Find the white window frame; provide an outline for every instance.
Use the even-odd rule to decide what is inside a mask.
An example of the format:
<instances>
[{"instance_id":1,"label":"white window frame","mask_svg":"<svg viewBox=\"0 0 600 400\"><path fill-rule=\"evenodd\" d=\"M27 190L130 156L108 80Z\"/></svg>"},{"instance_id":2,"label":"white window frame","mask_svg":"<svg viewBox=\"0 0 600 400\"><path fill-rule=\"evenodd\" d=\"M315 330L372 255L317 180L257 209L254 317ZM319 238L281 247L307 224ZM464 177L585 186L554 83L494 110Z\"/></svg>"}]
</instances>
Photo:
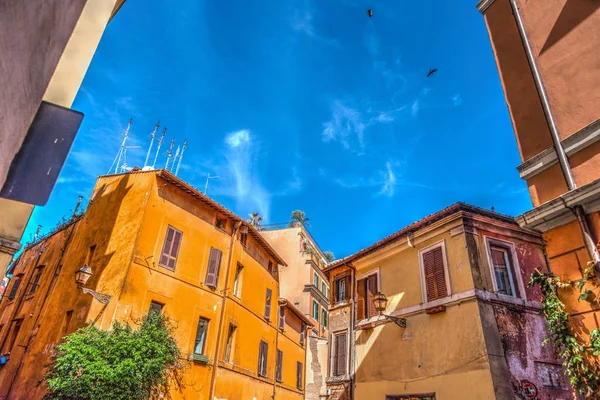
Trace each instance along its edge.
<instances>
[{"instance_id":1,"label":"white window frame","mask_svg":"<svg viewBox=\"0 0 600 400\"><path fill-rule=\"evenodd\" d=\"M484 236L484 240L485 244L489 270L492 278L494 293L500 296L503 296L509 298L518 298L525 299L525 288L520 271L521 271L517 256L515 244L512 242L487 236ZM496 246L508 250L511 254L511 258L509 267L509 279L514 295L508 295L499 293L499 288L496 279L491 252L491 246ZM517 293L514 280L516 279L518 287L519 295Z\"/></svg>"},{"instance_id":2,"label":"white window frame","mask_svg":"<svg viewBox=\"0 0 600 400\"><path fill-rule=\"evenodd\" d=\"M422 249L418 251L419 263L419 270L421 279L421 283L422 297L423 304L430 303L427 299L427 292L425 275L424 271L423 254L438 247L441 247L442 251L447 294L446 298L452 296L452 291L450 281L450 277L445 243L445 239L442 240ZM438 301L444 298L440 298L433 301L433 302Z\"/></svg>"}]
</instances>

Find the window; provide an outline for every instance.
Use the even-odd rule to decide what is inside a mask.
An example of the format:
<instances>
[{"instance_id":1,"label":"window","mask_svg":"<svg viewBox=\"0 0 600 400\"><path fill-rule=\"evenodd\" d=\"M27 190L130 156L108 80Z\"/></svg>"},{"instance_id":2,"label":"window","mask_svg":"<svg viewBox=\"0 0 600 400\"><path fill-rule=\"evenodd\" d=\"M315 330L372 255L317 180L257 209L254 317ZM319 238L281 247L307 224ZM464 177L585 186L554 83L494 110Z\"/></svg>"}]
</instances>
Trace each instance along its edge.
<instances>
[{"instance_id":1,"label":"window","mask_svg":"<svg viewBox=\"0 0 600 400\"><path fill-rule=\"evenodd\" d=\"M511 259L509 250L507 248L491 245L490 248L494 277L496 285L496 289L498 293L511 296L516 296L512 273L513 268L512 267Z\"/></svg>"},{"instance_id":2,"label":"window","mask_svg":"<svg viewBox=\"0 0 600 400\"><path fill-rule=\"evenodd\" d=\"M276 368L276 381L278 382L282 382L282 373L283 357L283 353L281 350L277 349Z\"/></svg>"},{"instance_id":3,"label":"window","mask_svg":"<svg viewBox=\"0 0 600 400\"><path fill-rule=\"evenodd\" d=\"M240 243L244 246L246 246L247 242L247 236L248 236L247 232L243 232L241 233L240 234Z\"/></svg>"},{"instance_id":4,"label":"window","mask_svg":"<svg viewBox=\"0 0 600 400\"><path fill-rule=\"evenodd\" d=\"M22 281L22 275L18 275L20 276L17 276L9 293L8 299L13 299L15 298L20 285Z\"/></svg>"},{"instance_id":5,"label":"window","mask_svg":"<svg viewBox=\"0 0 600 400\"><path fill-rule=\"evenodd\" d=\"M214 289L218 286L218 282L219 276L222 253L219 249L211 248L210 252L209 259L205 281L205 285L209 287Z\"/></svg>"},{"instance_id":6,"label":"window","mask_svg":"<svg viewBox=\"0 0 600 400\"><path fill-rule=\"evenodd\" d=\"M285 318L285 309L283 306L279 306L279 328L282 332L284 330Z\"/></svg>"},{"instance_id":7,"label":"window","mask_svg":"<svg viewBox=\"0 0 600 400\"><path fill-rule=\"evenodd\" d=\"M168 226L159 262L160 266L170 269L174 271L175 269L178 254L181 243L182 237L182 232L176 229L171 226Z\"/></svg>"},{"instance_id":8,"label":"window","mask_svg":"<svg viewBox=\"0 0 600 400\"><path fill-rule=\"evenodd\" d=\"M318 290L319 286L319 278L317 272L314 272L313 277L313 282L314 286L318 287L317 288Z\"/></svg>"},{"instance_id":9,"label":"window","mask_svg":"<svg viewBox=\"0 0 600 400\"><path fill-rule=\"evenodd\" d=\"M266 297L264 314L264 318L270 321L271 307L272 291L269 287L266 290Z\"/></svg>"},{"instance_id":10,"label":"window","mask_svg":"<svg viewBox=\"0 0 600 400\"><path fill-rule=\"evenodd\" d=\"M215 227L219 229L224 230L226 229L226 220L225 218L221 218L217 217L216 220Z\"/></svg>"},{"instance_id":11,"label":"window","mask_svg":"<svg viewBox=\"0 0 600 400\"><path fill-rule=\"evenodd\" d=\"M224 358L225 362L231 362L232 356L232 349L234 345L236 330L237 332L237 327L234 325L230 323L229 326L227 339L226 343L225 352Z\"/></svg>"},{"instance_id":12,"label":"window","mask_svg":"<svg viewBox=\"0 0 600 400\"><path fill-rule=\"evenodd\" d=\"M357 281L357 296L356 303L357 319L360 320L370 318L377 315L374 302L374 297L378 291L378 274L374 274Z\"/></svg>"},{"instance_id":13,"label":"window","mask_svg":"<svg viewBox=\"0 0 600 400\"><path fill-rule=\"evenodd\" d=\"M322 311L322 320L321 318L322 326L325 328L327 328L327 322L328 316L327 312L325 308L323 308Z\"/></svg>"},{"instance_id":14,"label":"window","mask_svg":"<svg viewBox=\"0 0 600 400\"><path fill-rule=\"evenodd\" d=\"M258 373L259 376L266 377L267 375L267 365L268 349L268 345L266 342L262 341L260 343L259 352Z\"/></svg>"},{"instance_id":15,"label":"window","mask_svg":"<svg viewBox=\"0 0 600 400\"><path fill-rule=\"evenodd\" d=\"M301 322L300 335L299 341L300 345L304 346L305 336L306 326L304 322Z\"/></svg>"},{"instance_id":16,"label":"window","mask_svg":"<svg viewBox=\"0 0 600 400\"><path fill-rule=\"evenodd\" d=\"M61 338L67 335L69 331L69 326L72 318L73 312L73 310L70 310L66 312L64 325L63 326L63 330Z\"/></svg>"},{"instance_id":17,"label":"window","mask_svg":"<svg viewBox=\"0 0 600 400\"><path fill-rule=\"evenodd\" d=\"M350 299L350 292L351 288L350 279L350 274L342 277L336 278L335 283L335 298L336 302L341 302Z\"/></svg>"},{"instance_id":18,"label":"window","mask_svg":"<svg viewBox=\"0 0 600 400\"><path fill-rule=\"evenodd\" d=\"M13 321L13 328L11 333L6 352L11 352L17 340L22 324L23 320L22 319L18 319Z\"/></svg>"},{"instance_id":19,"label":"window","mask_svg":"<svg viewBox=\"0 0 600 400\"><path fill-rule=\"evenodd\" d=\"M408 395L390 396L386 396L386 400L436 400L436 398L435 393L430 393L428 394L414 394Z\"/></svg>"},{"instance_id":20,"label":"window","mask_svg":"<svg viewBox=\"0 0 600 400\"><path fill-rule=\"evenodd\" d=\"M346 374L347 354L347 334L345 331L344 333L336 334L334 337L334 344L335 348L333 364L333 376L342 376Z\"/></svg>"},{"instance_id":21,"label":"window","mask_svg":"<svg viewBox=\"0 0 600 400\"><path fill-rule=\"evenodd\" d=\"M242 280L243 265L242 265L238 263L237 265L234 282L233 291L234 296L241 298Z\"/></svg>"},{"instance_id":22,"label":"window","mask_svg":"<svg viewBox=\"0 0 600 400\"><path fill-rule=\"evenodd\" d=\"M273 275L274 271L273 263L270 259L268 262L268 270L271 275Z\"/></svg>"},{"instance_id":23,"label":"window","mask_svg":"<svg viewBox=\"0 0 600 400\"><path fill-rule=\"evenodd\" d=\"M312 316L318 323L319 319L319 309L320 309L319 305L316 300L313 300L313 307Z\"/></svg>"},{"instance_id":24,"label":"window","mask_svg":"<svg viewBox=\"0 0 600 400\"><path fill-rule=\"evenodd\" d=\"M303 386L303 365L301 362L297 362L296 381L296 387L300 390L302 390Z\"/></svg>"},{"instance_id":25,"label":"window","mask_svg":"<svg viewBox=\"0 0 600 400\"><path fill-rule=\"evenodd\" d=\"M37 289L38 288L40 279L43 271L43 267L41 266L34 271L34 275L28 294L34 294Z\"/></svg>"},{"instance_id":26,"label":"window","mask_svg":"<svg viewBox=\"0 0 600 400\"><path fill-rule=\"evenodd\" d=\"M164 304L155 301L151 301L149 309L149 312L153 312L162 313L162 312L164 305Z\"/></svg>"},{"instance_id":27,"label":"window","mask_svg":"<svg viewBox=\"0 0 600 400\"><path fill-rule=\"evenodd\" d=\"M327 297L327 290L325 282L322 282L321 285L321 291L324 296Z\"/></svg>"},{"instance_id":28,"label":"window","mask_svg":"<svg viewBox=\"0 0 600 400\"><path fill-rule=\"evenodd\" d=\"M95 253L96 249L96 245L93 245L89 248L86 260L86 265L91 266Z\"/></svg>"},{"instance_id":29,"label":"window","mask_svg":"<svg viewBox=\"0 0 600 400\"><path fill-rule=\"evenodd\" d=\"M448 296L448 292L445 267L445 262L443 253L444 249L443 245L438 245L435 247L421 253L421 259L426 297L426 301L429 302Z\"/></svg>"},{"instance_id":30,"label":"window","mask_svg":"<svg viewBox=\"0 0 600 400\"><path fill-rule=\"evenodd\" d=\"M194 347L194 355L204 355L205 345L206 341L206 337L208 329L209 320L201 317L199 319L196 335Z\"/></svg>"}]
</instances>

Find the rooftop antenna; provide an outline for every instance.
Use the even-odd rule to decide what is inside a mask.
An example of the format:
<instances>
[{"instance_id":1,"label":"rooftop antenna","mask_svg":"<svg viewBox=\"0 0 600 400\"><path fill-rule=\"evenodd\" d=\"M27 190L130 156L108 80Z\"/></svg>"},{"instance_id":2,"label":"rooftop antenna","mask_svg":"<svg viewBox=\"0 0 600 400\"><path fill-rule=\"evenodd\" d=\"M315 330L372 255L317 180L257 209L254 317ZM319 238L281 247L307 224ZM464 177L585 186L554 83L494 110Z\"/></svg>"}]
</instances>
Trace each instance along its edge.
<instances>
[{"instance_id":1,"label":"rooftop antenna","mask_svg":"<svg viewBox=\"0 0 600 400\"><path fill-rule=\"evenodd\" d=\"M172 151L175 143L175 139L174 137L171 141L170 146L167 152L167 160L164 168L167 170L168 170L169 163L172 155Z\"/></svg>"},{"instance_id":2,"label":"rooftop antenna","mask_svg":"<svg viewBox=\"0 0 600 400\"><path fill-rule=\"evenodd\" d=\"M179 169L181 165L183 154L187 146L187 140L185 140L183 144L181 149L181 153L179 154L179 158L176 169L175 170L175 174L177 177Z\"/></svg>"},{"instance_id":3,"label":"rooftop antenna","mask_svg":"<svg viewBox=\"0 0 600 400\"><path fill-rule=\"evenodd\" d=\"M161 136L159 139L159 140L155 156L152 166L152 169L154 169L156 164L157 158L158 157L160 148L163 142L167 132L167 128L165 127L162 132Z\"/></svg>"},{"instance_id":4,"label":"rooftop antenna","mask_svg":"<svg viewBox=\"0 0 600 400\"><path fill-rule=\"evenodd\" d=\"M171 166L171 170L173 170L173 169L177 163L178 159L180 156L180 146L178 146L176 150L175 155L173 159L173 162Z\"/></svg>"},{"instance_id":5,"label":"rooftop antenna","mask_svg":"<svg viewBox=\"0 0 600 400\"><path fill-rule=\"evenodd\" d=\"M77 214L79 208L81 204L83 197L84 196L79 195L78 198L76 205L73 212L72 217L75 217Z\"/></svg>"},{"instance_id":6,"label":"rooftop antenna","mask_svg":"<svg viewBox=\"0 0 600 400\"><path fill-rule=\"evenodd\" d=\"M210 173L207 176L205 187L204 194L207 195L207 191L210 178L211 179L217 179L220 177L218 176L212 176L211 178Z\"/></svg>"},{"instance_id":7,"label":"rooftop antenna","mask_svg":"<svg viewBox=\"0 0 600 400\"><path fill-rule=\"evenodd\" d=\"M134 119L130 118L127 127L124 131L124 135L122 143L116 156L108 172L110 174L113 169L114 165L114 174L118 173L118 170L121 165L121 160L126 158L126 143L129 133L131 127Z\"/></svg>"},{"instance_id":8,"label":"rooftop antenna","mask_svg":"<svg viewBox=\"0 0 600 400\"><path fill-rule=\"evenodd\" d=\"M42 225L38 225L32 241L36 241L39 236L40 230L41 232Z\"/></svg>"},{"instance_id":9,"label":"rooftop antenna","mask_svg":"<svg viewBox=\"0 0 600 400\"><path fill-rule=\"evenodd\" d=\"M160 121L156 123L154 130L150 133L151 139L150 144L146 157L143 167L144 168L146 168L148 166L148 162L149 158L153 145L154 140L158 129L160 124Z\"/></svg>"}]
</instances>

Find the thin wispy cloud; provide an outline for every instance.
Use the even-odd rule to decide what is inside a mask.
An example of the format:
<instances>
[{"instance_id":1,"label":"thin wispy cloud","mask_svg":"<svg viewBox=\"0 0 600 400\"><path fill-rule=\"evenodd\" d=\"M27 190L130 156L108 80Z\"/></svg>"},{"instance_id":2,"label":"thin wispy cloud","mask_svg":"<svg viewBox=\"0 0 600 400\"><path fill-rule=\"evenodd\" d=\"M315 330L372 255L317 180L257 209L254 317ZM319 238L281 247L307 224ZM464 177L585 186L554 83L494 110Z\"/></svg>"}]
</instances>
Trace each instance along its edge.
<instances>
[{"instance_id":1,"label":"thin wispy cloud","mask_svg":"<svg viewBox=\"0 0 600 400\"><path fill-rule=\"evenodd\" d=\"M336 140L340 142L345 149L350 149L353 142L356 142L361 149L364 148L364 133L366 125L361 114L358 110L346 105L339 101L335 101L332 105L332 114L331 119L323 124L323 128L322 135L323 141L328 142Z\"/></svg>"},{"instance_id":2,"label":"thin wispy cloud","mask_svg":"<svg viewBox=\"0 0 600 400\"><path fill-rule=\"evenodd\" d=\"M453 105L457 107L458 106L459 106L463 103L462 96L461 98L460 94L455 94L451 99Z\"/></svg>"},{"instance_id":3,"label":"thin wispy cloud","mask_svg":"<svg viewBox=\"0 0 600 400\"><path fill-rule=\"evenodd\" d=\"M420 103L419 99L416 99L413 103L411 107L411 114L413 117L417 115L420 109Z\"/></svg>"},{"instance_id":4,"label":"thin wispy cloud","mask_svg":"<svg viewBox=\"0 0 600 400\"><path fill-rule=\"evenodd\" d=\"M387 161L384 168L374 172L370 177L360 176L331 177L325 170L321 169L318 171L322 177L332 182L336 185L345 189L371 188L373 196L386 196L391 197L394 195L398 180L393 166L396 164L392 161Z\"/></svg>"},{"instance_id":5,"label":"thin wispy cloud","mask_svg":"<svg viewBox=\"0 0 600 400\"><path fill-rule=\"evenodd\" d=\"M384 172L384 177L383 184L379 193L379 194L391 197L393 196L395 191L395 187L397 182L396 176L393 170L390 162L388 161L386 164L386 169Z\"/></svg>"},{"instance_id":6,"label":"thin wispy cloud","mask_svg":"<svg viewBox=\"0 0 600 400\"><path fill-rule=\"evenodd\" d=\"M290 24L292 28L295 32L300 33L325 44L335 46L339 46L338 41L332 38L328 38L318 33L315 27L313 19L313 15L310 11L306 10L294 10L293 16L292 16Z\"/></svg>"}]
</instances>

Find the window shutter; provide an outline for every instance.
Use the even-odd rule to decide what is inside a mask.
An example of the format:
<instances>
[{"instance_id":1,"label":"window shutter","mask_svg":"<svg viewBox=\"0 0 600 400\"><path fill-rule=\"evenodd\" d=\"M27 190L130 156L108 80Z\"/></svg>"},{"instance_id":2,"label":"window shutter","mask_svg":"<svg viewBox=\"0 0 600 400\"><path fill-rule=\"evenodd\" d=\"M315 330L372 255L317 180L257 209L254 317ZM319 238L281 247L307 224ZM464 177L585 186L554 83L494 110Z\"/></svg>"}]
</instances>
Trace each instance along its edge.
<instances>
[{"instance_id":1,"label":"window shutter","mask_svg":"<svg viewBox=\"0 0 600 400\"><path fill-rule=\"evenodd\" d=\"M266 319L270 319L271 311L271 306L272 290L269 288L267 288L266 291L266 296L265 311L264 316Z\"/></svg>"},{"instance_id":2,"label":"window shutter","mask_svg":"<svg viewBox=\"0 0 600 400\"><path fill-rule=\"evenodd\" d=\"M356 306L357 320L361 320L365 319L365 289L366 287L364 278L357 281L357 297Z\"/></svg>"},{"instance_id":3,"label":"window shutter","mask_svg":"<svg viewBox=\"0 0 600 400\"><path fill-rule=\"evenodd\" d=\"M367 317L369 318L375 316L377 313L374 302L374 297L377 293L378 289L377 275L370 275L367 280L367 295L368 309L368 313Z\"/></svg>"},{"instance_id":4,"label":"window shutter","mask_svg":"<svg viewBox=\"0 0 600 400\"><path fill-rule=\"evenodd\" d=\"M493 248L492 247L491 253L492 251L492 256L493 262L495 266L506 266L505 257L503 252L497 249Z\"/></svg>"},{"instance_id":5,"label":"window shutter","mask_svg":"<svg viewBox=\"0 0 600 400\"><path fill-rule=\"evenodd\" d=\"M282 380L282 369L283 353L282 351L278 349L277 352L276 371L276 380L279 382L283 381Z\"/></svg>"},{"instance_id":6,"label":"window shutter","mask_svg":"<svg viewBox=\"0 0 600 400\"><path fill-rule=\"evenodd\" d=\"M423 254L424 274L426 283L427 301L432 301L447 296L447 292L444 267L442 248L438 247Z\"/></svg>"},{"instance_id":7,"label":"window shutter","mask_svg":"<svg viewBox=\"0 0 600 400\"><path fill-rule=\"evenodd\" d=\"M304 322L301 322L300 335L300 340L299 338L300 345L304 345L305 335L305 333L306 327Z\"/></svg>"},{"instance_id":8,"label":"window shutter","mask_svg":"<svg viewBox=\"0 0 600 400\"><path fill-rule=\"evenodd\" d=\"M205 283L208 287L216 288L218 284L218 280L221 260L222 253L219 249L211 248Z\"/></svg>"},{"instance_id":9,"label":"window shutter","mask_svg":"<svg viewBox=\"0 0 600 400\"><path fill-rule=\"evenodd\" d=\"M282 306L280 306L279 309L279 329L283 331L284 330L285 314L285 308Z\"/></svg>"},{"instance_id":10,"label":"window shutter","mask_svg":"<svg viewBox=\"0 0 600 400\"><path fill-rule=\"evenodd\" d=\"M174 236L173 243L170 250L170 256L168 264L168 267L174 270L175 268L177 258L181 242L182 232L174 230Z\"/></svg>"},{"instance_id":11,"label":"window shutter","mask_svg":"<svg viewBox=\"0 0 600 400\"><path fill-rule=\"evenodd\" d=\"M347 338L346 333L344 333L336 336L336 348L335 371L335 375L340 376L345 375L346 371L346 358Z\"/></svg>"},{"instance_id":12,"label":"window shutter","mask_svg":"<svg viewBox=\"0 0 600 400\"><path fill-rule=\"evenodd\" d=\"M20 285L22 280L21 278L18 278L13 285L13 286L10 293L9 294L8 298L10 299L14 299L15 298Z\"/></svg>"},{"instance_id":13,"label":"window shutter","mask_svg":"<svg viewBox=\"0 0 600 400\"><path fill-rule=\"evenodd\" d=\"M349 275L345 277L345 300L350 300L351 296L351 276Z\"/></svg>"},{"instance_id":14,"label":"window shutter","mask_svg":"<svg viewBox=\"0 0 600 400\"><path fill-rule=\"evenodd\" d=\"M302 386L303 369L303 365L302 363L298 361L297 364L297 370L296 381L297 385L296 385L299 390L302 390L303 384Z\"/></svg>"},{"instance_id":15,"label":"window shutter","mask_svg":"<svg viewBox=\"0 0 600 400\"><path fill-rule=\"evenodd\" d=\"M162 267L163 266L167 267L169 262L169 258L171 251L172 244L175 231L171 226L168 226L165 239L163 246L159 263Z\"/></svg>"}]
</instances>

